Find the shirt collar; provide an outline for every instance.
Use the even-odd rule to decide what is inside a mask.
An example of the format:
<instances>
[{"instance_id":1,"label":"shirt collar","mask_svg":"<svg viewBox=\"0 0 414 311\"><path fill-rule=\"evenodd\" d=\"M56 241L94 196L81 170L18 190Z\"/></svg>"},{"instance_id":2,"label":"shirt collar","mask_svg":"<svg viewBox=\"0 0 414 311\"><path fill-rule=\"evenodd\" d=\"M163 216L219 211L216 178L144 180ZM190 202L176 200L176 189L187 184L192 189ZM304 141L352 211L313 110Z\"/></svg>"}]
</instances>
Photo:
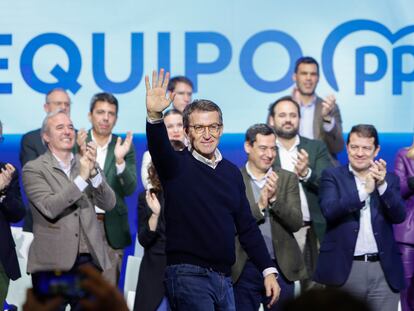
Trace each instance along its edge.
<instances>
[{"instance_id":1,"label":"shirt collar","mask_svg":"<svg viewBox=\"0 0 414 311\"><path fill-rule=\"evenodd\" d=\"M260 182L266 179L267 179L268 175L271 173L272 169L272 167L270 167L266 173L261 179L257 179L253 174L249 168L248 161L247 161L245 165L246 171L248 175L249 175L251 179L255 181Z\"/></svg>"},{"instance_id":2,"label":"shirt collar","mask_svg":"<svg viewBox=\"0 0 414 311\"><path fill-rule=\"evenodd\" d=\"M108 141L104 144L106 145L101 146L98 144L97 144L97 148L102 149L100 150L104 150L108 148L110 141L111 143L112 138L112 134L108 137ZM93 140L96 144L97 143L96 140L93 134L93 130L91 130L91 136L92 142Z\"/></svg>"},{"instance_id":3,"label":"shirt collar","mask_svg":"<svg viewBox=\"0 0 414 311\"><path fill-rule=\"evenodd\" d=\"M285 149L283 150L291 151L297 147L300 143L300 139L299 135L296 135L295 137L295 141L292 147L288 150L285 148L279 140L280 139L276 138L276 144L279 149Z\"/></svg>"},{"instance_id":4,"label":"shirt collar","mask_svg":"<svg viewBox=\"0 0 414 311\"><path fill-rule=\"evenodd\" d=\"M70 155L70 161L69 166L65 165L65 164L56 154L52 153L52 154L56 160L59 166L62 170L68 170L73 166L74 162L74 156L72 152Z\"/></svg>"},{"instance_id":5,"label":"shirt collar","mask_svg":"<svg viewBox=\"0 0 414 311\"><path fill-rule=\"evenodd\" d=\"M214 160L211 160L205 157L200 154L194 149L193 149L191 145L189 143L188 149L195 159L209 166L214 169L223 158L218 148L215 149L214 156Z\"/></svg>"}]
</instances>

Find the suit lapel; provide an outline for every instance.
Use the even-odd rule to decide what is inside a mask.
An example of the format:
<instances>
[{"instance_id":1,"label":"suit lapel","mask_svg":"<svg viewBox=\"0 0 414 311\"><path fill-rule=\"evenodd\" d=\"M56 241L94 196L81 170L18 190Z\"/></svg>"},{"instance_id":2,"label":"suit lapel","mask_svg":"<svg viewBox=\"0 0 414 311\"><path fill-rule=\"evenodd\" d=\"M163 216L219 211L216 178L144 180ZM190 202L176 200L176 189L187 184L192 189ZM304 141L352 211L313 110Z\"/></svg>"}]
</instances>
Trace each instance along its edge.
<instances>
[{"instance_id":1,"label":"suit lapel","mask_svg":"<svg viewBox=\"0 0 414 311\"><path fill-rule=\"evenodd\" d=\"M117 137L114 135L112 135L112 137L111 141L108 146L108 150L107 153L103 170L105 175L105 176L109 176L109 171L111 167L115 167L116 166L112 163L115 162L115 158L114 151L116 143Z\"/></svg>"}]
</instances>

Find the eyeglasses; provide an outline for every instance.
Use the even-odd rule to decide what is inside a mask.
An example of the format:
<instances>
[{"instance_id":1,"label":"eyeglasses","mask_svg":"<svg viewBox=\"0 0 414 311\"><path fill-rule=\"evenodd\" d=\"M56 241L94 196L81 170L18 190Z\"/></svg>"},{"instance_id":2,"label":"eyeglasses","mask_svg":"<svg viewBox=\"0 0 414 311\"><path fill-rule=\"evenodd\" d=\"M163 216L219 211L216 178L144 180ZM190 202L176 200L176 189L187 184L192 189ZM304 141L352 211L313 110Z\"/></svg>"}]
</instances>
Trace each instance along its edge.
<instances>
[{"instance_id":1,"label":"eyeglasses","mask_svg":"<svg viewBox=\"0 0 414 311\"><path fill-rule=\"evenodd\" d=\"M213 135L218 134L221 128L222 128L222 124L214 123L213 124L207 125L206 126L200 125L189 125L190 128L191 126L194 130L196 134L201 134L205 132L205 129L208 129L208 132Z\"/></svg>"}]
</instances>

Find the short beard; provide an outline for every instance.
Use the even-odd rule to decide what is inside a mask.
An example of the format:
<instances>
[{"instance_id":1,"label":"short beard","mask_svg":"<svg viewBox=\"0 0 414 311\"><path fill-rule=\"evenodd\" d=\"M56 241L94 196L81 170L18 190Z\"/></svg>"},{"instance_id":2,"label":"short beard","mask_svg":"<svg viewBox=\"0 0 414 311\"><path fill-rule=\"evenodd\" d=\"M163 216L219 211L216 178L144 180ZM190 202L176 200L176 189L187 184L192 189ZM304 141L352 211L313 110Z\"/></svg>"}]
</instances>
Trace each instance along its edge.
<instances>
[{"instance_id":1,"label":"short beard","mask_svg":"<svg viewBox=\"0 0 414 311\"><path fill-rule=\"evenodd\" d=\"M275 127L275 131L278 138L279 137L285 139L291 139L295 137L298 133L298 128L294 129L291 131L285 131L281 128Z\"/></svg>"}]
</instances>

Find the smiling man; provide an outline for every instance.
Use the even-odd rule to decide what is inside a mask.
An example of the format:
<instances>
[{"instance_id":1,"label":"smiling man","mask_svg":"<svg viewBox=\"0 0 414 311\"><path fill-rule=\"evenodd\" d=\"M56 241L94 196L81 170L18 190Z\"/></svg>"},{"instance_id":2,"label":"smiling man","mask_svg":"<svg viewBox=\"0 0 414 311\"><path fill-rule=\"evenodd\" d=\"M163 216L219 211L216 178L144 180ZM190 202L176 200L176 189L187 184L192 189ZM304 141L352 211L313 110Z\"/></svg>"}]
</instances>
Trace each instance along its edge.
<instances>
[{"instance_id":1,"label":"smiling man","mask_svg":"<svg viewBox=\"0 0 414 311\"><path fill-rule=\"evenodd\" d=\"M394 311L398 309L399 291L405 287L401 255L393 234L393 224L400 223L405 219L405 206L400 194L398 177L386 171L386 163L383 159L375 160L380 150L378 135L374 126L361 124L352 127L347 141L348 165L326 170L323 173L320 186L320 205L327 222L327 231L320 248L320 253L314 278L318 282L332 286L338 286L366 301L371 305L372 310L381 311Z\"/></svg>"},{"instance_id":2,"label":"smiling man","mask_svg":"<svg viewBox=\"0 0 414 311\"><path fill-rule=\"evenodd\" d=\"M300 135L312 139L318 139L324 141L335 163L339 163L336 160L336 155L344 149L344 143L342 129L342 122L339 108L336 103L336 99L334 95L330 95L322 99L322 98L316 95L316 90L319 80L319 65L315 59L308 56L297 59L295 66L295 71L293 75L293 81L297 84L293 91L293 98L299 103L301 112L300 129L299 127Z\"/></svg>"},{"instance_id":3,"label":"smiling man","mask_svg":"<svg viewBox=\"0 0 414 311\"><path fill-rule=\"evenodd\" d=\"M167 258L166 281L167 294L172 310L188 311L209 310L235 310L232 283L230 276L231 267L235 259L235 235L237 234L242 245L252 261L263 275L266 294L270 297L269 306L276 302L280 289L275 277L276 269L267 251L266 246L255 221L251 214L241 174L237 167L222 157L217 147L223 132L223 122L221 110L216 104L208 100L196 100L185 108L183 121L184 129L189 139L189 148L182 151L174 151L169 141L162 113L168 106L172 98L166 98L166 91L169 77L162 69L158 75L154 70L151 84L146 75L147 137L149 149L163 188L165 200L166 238L166 252Z\"/></svg>"},{"instance_id":4,"label":"smiling man","mask_svg":"<svg viewBox=\"0 0 414 311\"><path fill-rule=\"evenodd\" d=\"M299 230L302 226L302 217L298 184L298 180L295 174L279 168L272 169L276 154L276 137L273 129L265 124L255 124L246 131L244 148L248 156L246 164L241 170L251 211L260 229L270 255L278 267L279 275L278 281L281 287L281 293L278 303L266 310L280 310L284 300L294 298L294 281L306 278L307 274L301 252L293 233ZM260 271L248 258L237 239L236 244L236 262L232 269L236 307L237 311L258 311L260 304L267 305L269 299L265 295L263 284L263 277Z\"/></svg>"},{"instance_id":5,"label":"smiling man","mask_svg":"<svg viewBox=\"0 0 414 311\"><path fill-rule=\"evenodd\" d=\"M27 163L24 167L22 176L24 186L33 216L33 232L34 238L29 250L27 272L32 274L32 279L34 287L38 286L41 281L41 271L59 270L76 272L78 266L88 263L92 263L101 269L107 269L110 265L94 208L95 204L107 211L111 210L115 205L115 194L106 182L104 177L96 167L96 144L90 143L86 146L82 157L73 154L72 149L75 143L75 133L72 122L67 114L61 110L48 113L42 125L42 137L48 147L47 151L36 159ZM78 301L74 299L64 303L70 303L74 307Z\"/></svg>"},{"instance_id":6,"label":"smiling man","mask_svg":"<svg viewBox=\"0 0 414 311\"><path fill-rule=\"evenodd\" d=\"M135 149L132 142L132 133L128 132L124 141L118 136L112 133L118 117L118 109L119 105L116 97L110 93L102 92L94 95L91 100L90 106L89 119L92 125L92 129L87 133L83 130L78 131L78 143L82 151L88 142L92 141L96 143L97 147L97 157L96 161L100 168L102 169L108 183L116 195L116 203L115 207L112 211L107 212L98 205L95 206L97 217L103 233L105 242L112 267L103 272L104 277L116 286L118 283L121 271L124 248L131 243L131 237L128 219L128 207L124 198L130 195L135 191L137 183L135 153Z\"/></svg>"}]
</instances>

